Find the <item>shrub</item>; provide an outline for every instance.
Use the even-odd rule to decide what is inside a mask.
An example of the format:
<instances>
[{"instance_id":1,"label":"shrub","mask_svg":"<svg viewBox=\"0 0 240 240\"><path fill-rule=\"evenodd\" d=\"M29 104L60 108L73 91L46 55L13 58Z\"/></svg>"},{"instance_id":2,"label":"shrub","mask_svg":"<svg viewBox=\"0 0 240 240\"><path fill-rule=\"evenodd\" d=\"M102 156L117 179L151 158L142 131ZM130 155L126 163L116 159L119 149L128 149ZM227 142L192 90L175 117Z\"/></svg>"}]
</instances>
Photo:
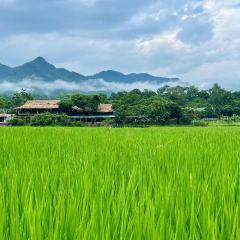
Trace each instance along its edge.
<instances>
[{"instance_id":1,"label":"shrub","mask_svg":"<svg viewBox=\"0 0 240 240\"><path fill-rule=\"evenodd\" d=\"M24 126L28 125L33 126L69 126L73 125L69 120L68 116L65 114L53 114L46 112L44 113L39 114L32 116L19 116L14 118L9 122L14 126ZM75 125L77 126L79 124L74 124L75 127Z\"/></svg>"},{"instance_id":2,"label":"shrub","mask_svg":"<svg viewBox=\"0 0 240 240\"><path fill-rule=\"evenodd\" d=\"M13 126L21 126L28 125L29 123L29 119L26 117L15 117L8 122Z\"/></svg>"},{"instance_id":3,"label":"shrub","mask_svg":"<svg viewBox=\"0 0 240 240\"><path fill-rule=\"evenodd\" d=\"M209 123L203 120L193 120L192 123L193 126L208 126L209 124Z\"/></svg>"},{"instance_id":4,"label":"shrub","mask_svg":"<svg viewBox=\"0 0 240 240\"><path fill-rule=\"evenodd\" d=\"M31 118L30 123L31 126L64 126L69 125L69 120L67 115L65 114L53 114L46 112L47 113L43 113L35 115Z\"/></svg>"},{"instance_id":5,"label":"shrub","mask_svg":"<svg viewBox=\"0 0 240 240\"><path fill-rule=\"evenodd\" d=\"M230 123L234 122L235 123L240 122L240 116L236 115L232 115L234 116L228 117L225 116L221 117L220 121L221 120L227 123Z\"/></svg>"},{"instance_id":6,"label":"shrub","mask_svg":"<svg viewBox=\"0 0 240 240\"><path fill-rule=\"evenodd\" d=\"M68 124L68 126L77 127L83 127L84 126L82 122L78 121L71 121L73 122L69 121Z\"/></svg>"},{"instance_id":7,"label":"shrub","mask_svg":"<svg viewBox=\"0 0 240 240\"><path fill-rule=\"evenodd\" d=\"M182 111L181 116L179 122L181 124L187 125L192 123L197 117L196 112L195 114L194 109L190 108L183 108Z\"/></svg>"}]
</instances>

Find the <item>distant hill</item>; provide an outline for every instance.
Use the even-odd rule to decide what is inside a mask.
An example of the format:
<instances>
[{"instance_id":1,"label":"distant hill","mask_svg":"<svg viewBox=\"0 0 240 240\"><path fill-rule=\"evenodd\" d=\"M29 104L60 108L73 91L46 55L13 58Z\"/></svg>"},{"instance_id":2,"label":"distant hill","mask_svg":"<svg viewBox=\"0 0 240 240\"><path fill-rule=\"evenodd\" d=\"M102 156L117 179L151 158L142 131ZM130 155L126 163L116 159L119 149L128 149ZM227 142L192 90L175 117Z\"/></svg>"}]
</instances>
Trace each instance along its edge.
<instances>
[{"instance_id":1,"label":"distant hill","mask_svg":"<svg viewBox=\"0 0 240 240\"><path fill-rule=\"evenodd\" d=\"M40 90L42 86L38 86L37 83L38 82L49 84L56 82L56 81L61 82L62 85L67 84L71 84L72 88L74 88L74 85L77 91L77 85L82 84L87 87L90 86L90 91L100 90L104 90L101 86L107 87L107 83L121 84L121 88L125 89L124 88L123 84L138 84L147 83L157 85L161 85L175 82L175 83L179 82L179 78L170 78L153 76L149 74L145 73L141 73L124 74L123 73L111 70L101 72L93 75L87 76L62 68L57 68L53 65L49 63L42 57L38 57L34 60L26 63L20 66L14 67L10 67L0 64L0 84L8 83L11 86L16 86L12 84L14 83L20 87L22 83L22 87L26 87L26 82L28 82L30 87L36 89ZM61 90L61 86L55 86L60 90ZM2 88L2 89L6 88L6 84ZM115 90L110 88L106 90Z\"/></svg>"},{"instance_id":2,"label":"distant hill","mask_svg":"<svg viewBox=\"0 0 240 240\"><path fill-rule=\"evenodd\" d=\"M171 82L175 81L179 81L179 79L177 78L170 78L158 77L143 73L138 74L134 73L126 75L120 72L115 71L111 70L107 70L109 71L103 71L92 76L87 77L90 79L102 79L109 82L116 82L127 83L142 82L146 82L146 81L150 82L154 82L162 84L163 83Z\"/></svg>"},{"instance_id":3,"label":"distant hill","mask_svg":"<svg viewBox=\"0 0 240 240\"><path fill-rule=\"evenodd\" d=\"M0 79L4 79L9 76L11 69L10 67L0 64Z\"/></svg>"},{"instance_id":4,"label":"distant hill","mask_svg":"<svg viewBox=\"0 0 240 240\"><path fill-rule=\"evenodd\" d=\"M7 80L14 82L16 82L24 79L33 78L33 77L41 79L45 81L52 81L56 80L61 79L65 81L80 81L85 79L85 76L82 75L74 72L71 72L65 69L61 68L57 68L53 65L47 62L44 58L40 57L39 57L34 60L17 67L12 68L2 65L0 65L0 81Z\"/></svg>"}]
</instances>

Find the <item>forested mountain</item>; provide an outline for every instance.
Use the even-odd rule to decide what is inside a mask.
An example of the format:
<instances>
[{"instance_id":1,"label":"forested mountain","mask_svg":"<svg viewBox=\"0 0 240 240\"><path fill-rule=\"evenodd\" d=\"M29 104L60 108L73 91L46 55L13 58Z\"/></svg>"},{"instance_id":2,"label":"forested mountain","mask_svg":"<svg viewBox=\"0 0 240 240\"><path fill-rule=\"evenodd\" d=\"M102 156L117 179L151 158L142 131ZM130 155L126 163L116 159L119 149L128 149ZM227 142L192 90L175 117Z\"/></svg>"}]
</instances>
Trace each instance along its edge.
<instances>
[{"instance_id":1,"label":"forested mountain","mask_svg":"<svg viewBox=\"0 0 240 240\"><path fill-rule=\"evenodd\" d=\"M158 77L145 73L135 74L137 73L125 74L113 70L103 71L93 75L87 76L62 68L58 68L47 62L43 57L39 57L34 60L17 67L10 67L0 64L0 87L0 91L8 91L12 89L26 88L27 89L33 91L43 92L47 90L51 92L62 91L66 90L69 91L74 91L78 90L87 92L92 91L100 91L104 90L109 91L113 91L124 90L127 84L152 84L158 87L171 82L175 83L179 82L179 78L172 78ZM52 85L45 85L50 84Z\"/></svg>"}]
</instances>

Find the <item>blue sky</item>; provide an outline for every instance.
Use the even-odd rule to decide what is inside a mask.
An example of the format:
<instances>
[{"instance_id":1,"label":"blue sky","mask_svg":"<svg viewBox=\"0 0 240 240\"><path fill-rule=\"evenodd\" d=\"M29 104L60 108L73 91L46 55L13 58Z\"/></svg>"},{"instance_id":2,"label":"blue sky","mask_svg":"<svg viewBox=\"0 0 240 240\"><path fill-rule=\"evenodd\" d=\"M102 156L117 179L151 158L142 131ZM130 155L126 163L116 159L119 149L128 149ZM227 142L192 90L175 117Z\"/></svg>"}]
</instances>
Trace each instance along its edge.
<instances>
[{"instance_id":1,"label":"blue sky","mask_svg":"<svg viewBox=\"0 0 240 240\"><path fill-rule=\"evenodd\" d=\"M133 72L146 72L157 75L164 76L179 77L183 80L202 87L208 87L217 82L228 89L240 89L240 0L120 0L0 0L0 62L12 66L21 64L38 56L43 56L50 62L60 67L64 67L85 74L91 74L102 70L111 69L118 70L126 73Z\"/></svg>"}]
</instances>

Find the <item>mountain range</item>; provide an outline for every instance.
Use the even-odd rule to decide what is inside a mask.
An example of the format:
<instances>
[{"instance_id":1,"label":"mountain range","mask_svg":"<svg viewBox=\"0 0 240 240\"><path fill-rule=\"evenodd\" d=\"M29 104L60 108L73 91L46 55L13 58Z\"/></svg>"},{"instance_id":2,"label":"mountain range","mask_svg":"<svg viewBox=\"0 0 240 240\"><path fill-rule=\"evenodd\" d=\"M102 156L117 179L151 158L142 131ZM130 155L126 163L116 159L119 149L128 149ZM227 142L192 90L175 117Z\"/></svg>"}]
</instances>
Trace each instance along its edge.
<instances>
[{"instance_id":1,"label":"mountain range","mask_svg":"<svg viewBox=\"0 0 240 240\"><path fill-rule=\"evenodd\" d=\"M143 88L146 84L153 85L157 88L164 84L172 83L176 83L180 81L178 78L170 78L153 76L146 73L140 73L124 74L113 70L103 71L93 75L87 76L62 68L58 68L48 62L42 57L37 57L37 58L20 66L14 67L9 67L0 63L0 91L5 91L16 90L16 88L26 88L33 91L71 91L78 90L87 92L90 91L108 91L129 90L129 88Z\"/></svg>"}]
</instances>

